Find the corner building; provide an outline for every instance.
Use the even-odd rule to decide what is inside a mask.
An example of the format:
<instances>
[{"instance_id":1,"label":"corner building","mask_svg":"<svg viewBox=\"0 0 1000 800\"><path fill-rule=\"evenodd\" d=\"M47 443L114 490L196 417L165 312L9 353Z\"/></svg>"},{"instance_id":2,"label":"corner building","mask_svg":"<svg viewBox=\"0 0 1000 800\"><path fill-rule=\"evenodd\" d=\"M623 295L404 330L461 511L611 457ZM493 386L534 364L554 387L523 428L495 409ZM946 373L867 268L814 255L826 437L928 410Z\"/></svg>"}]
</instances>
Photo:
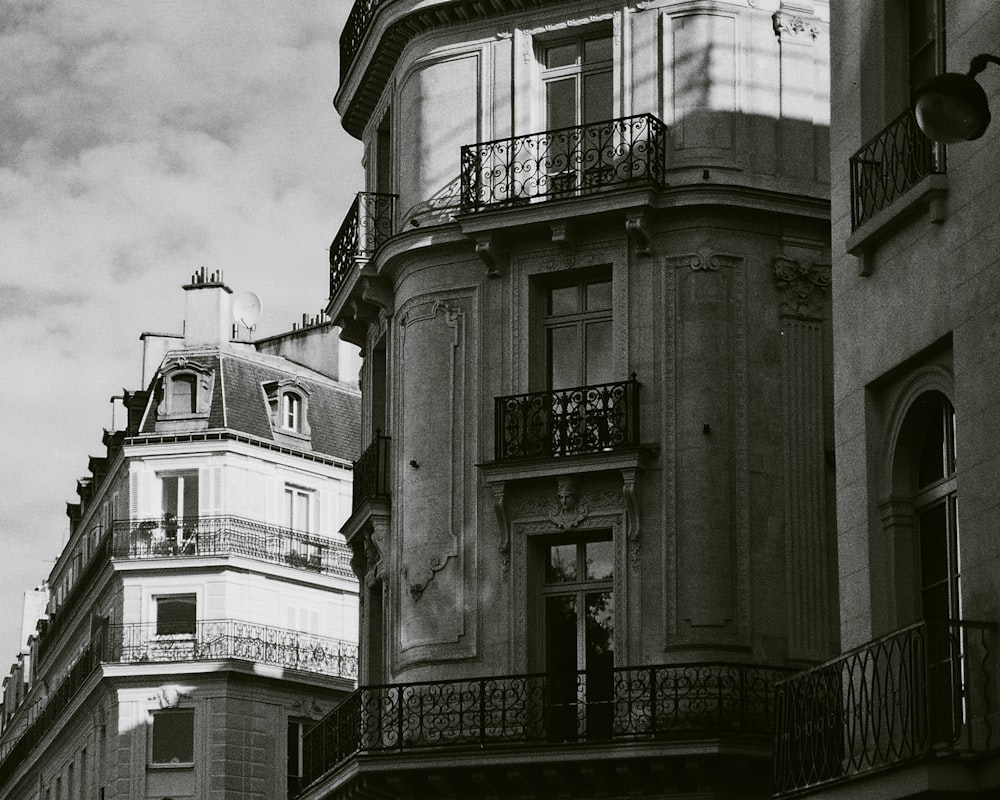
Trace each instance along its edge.
<instances>
[{"instance_id":1,"label":"corner building","mask_svg":"<svg viewBox=\"0 0 1000 800\"><path fill-rule=\"evenodd\" d=\"M301 786L303 732L354 688L357 671L357 589L346 545L337 530L350 511L351 461L358 453L358 388L337 381L336 334L331 325L318 323L255 343L231 340L230 288L202 269L185 288L184 335L143 334L143 389L124 393L125 429L104 432L105 455L89 459L89 474L77 483L78 502L67 505L71 532L47 579L48 603L38 627L5 680L0 733L0 796L6 800L269 799L292 796Z\"/></svg>"},{"instance_id":2,"label":"corner building","mask_svg":"<svg viewBox=\"0 0 1000 800\"><path fill-rule=\"evenodd\" d=\"M944 146L923 136L909 105L912 90L941 72L965 73L976 54L998 54L1000 11L994 3L848 1L833 4L832 205L835 404L841 655L788 683L782 693L775 783L781 797L852 798L992 798L1000 796L1000 697L997 631L1000 615L997 477L1000 471L996 401L1000 379L1000 251L998 247L1000 126L995 119L978 140ZM995 112L1000 102L1000 69L992 65L977 78Z\"/></svg>"},{"instance_id":3,"label":"corner building","mask_svg":"<svg viewBox=\"0 0 1000 800\"><path fill-rule=\"evenodd\" d=\"M361 586L361 688L305 736L306 798L643 796L765 797L770 793L774 682L837 651L833 522L827 142L827 4L688 2L497 2L357 2L344 30L337 107L347 130L365 143L366 183L331 245L330 313L346 338L362 347L363 456L356 465L353 514L344 527Z\"/></svg>"}]
</instances>

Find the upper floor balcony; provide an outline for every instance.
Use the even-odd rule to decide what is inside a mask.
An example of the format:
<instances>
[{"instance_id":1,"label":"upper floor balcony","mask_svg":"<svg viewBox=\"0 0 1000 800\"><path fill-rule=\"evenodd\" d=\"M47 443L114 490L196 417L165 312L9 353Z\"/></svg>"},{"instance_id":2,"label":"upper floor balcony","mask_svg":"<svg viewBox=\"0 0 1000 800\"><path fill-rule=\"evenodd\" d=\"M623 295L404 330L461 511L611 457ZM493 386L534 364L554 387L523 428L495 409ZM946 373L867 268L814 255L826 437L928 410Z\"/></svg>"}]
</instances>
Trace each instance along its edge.
<instances>
[{"instance_id":1,"label":"upper floor balcony","mask_svg":"<svg viewBox=\"0 0 1000 800\"><path fill-rule=\"evenodd\" d=\"M512 206L521 203L585 196L634 187L665 188L667 166L667 126L649 113L463 146L461 153L461 211L467 213Z\"/></svg>"},{"instance_id":2,"label":"upper floor balcony","mask_svg":"<svg viewBox=\"0 0 1000 800\"><path fill-rule=\"evenodd\" d=\"M16 715L0 754L0 785L7 780L53 727L99 668L111 665L137 665L220 662L237 662L354 681L357 676L357 646L353 643L309 633L232 619L198 620L189 626L165 626L160 623L143 623L108 626L92 638L60 680L45 696L34 700Z\"/></svg>"},{"instance_id":3,"label":"upper floor balcony","mask_svg":"<svg viewBox=\"0 0 1000 800\"><path fill-rule=\"evenodd\" d=\"M360 270L393 233L395 195L359 191L330 246L330 298L331 302L351 276Z\"/></svg>"},{"instance_id":4,"label":"upper floor balcony","mask_svg":"<svg viewBox=\"0 0 1000 800\"><path fill-rule=\"evenodd\" d=\"M773 735L774 688L777 681L790 674L790 670L746 664L694 663L582 671L577 673L519 675L361 687L304 735L304 785L312 782L356 757L393 755L401 760L410 755L424 764L433 752L488 752L491 760L506 751L517 753L529 747L534 758L544 757L545 747L560 749L597 742L633 746L642 741L661 742L732 738L769 744Z\"/></svg>"},{"instance_id":5,"label":"upper floor balcony","mask_svg":"<svg viewBox=\"0 0 1000 800\"><path fill-rule=\"evenodd\" d=\"M294 567L328 575L351 576L349 549L342 542L282 527L233 516L200 516L192 518L159 518L139 520L120 520L115 522L111 552L113 558L123 560L171 559L196 557L243 556L257 560Z\"/></svg>"},{"instance_id":6,"label":"upper floor balcony","mask_svg":"<svg viewBox=\"0 0 1000 800\"><path fill-rule=\"evenodd\" d=\"M391 438L377 432L372 442L359 459L354 463L352 489L353 493L352 511L356 512L364 504L375 500L386 499L390 496L389 482L390 450Z\"/></svg>"},{"instance_id":7,"label":"upper floor balcony","mask_svg":"<svg viewBox=\"0 0 1000 800\"><path fill-rule=\"evenodd\" d=\"M638 391L640 385L634 376L627 381L500 397L495 398L495 457L497 462L517 459L558 457L599 452L640 445Z\"/></svg>"},{"instance_id":8,"label":"upper floor balcony","mask_svg":"<svg viewBox=\"0 0 1000 800\"><path fill-rule=\"evenodd\" d=\"M997 745L987 718L997 710L990 694L996 668L995 657L989 646L989 626L981 623L945 620L920 622L870 642L777 685L777 731L774 786L779 796L789 797L900 765L925 760L940 764L946 756L982 752Z\"/></svg>"}]
</instances>

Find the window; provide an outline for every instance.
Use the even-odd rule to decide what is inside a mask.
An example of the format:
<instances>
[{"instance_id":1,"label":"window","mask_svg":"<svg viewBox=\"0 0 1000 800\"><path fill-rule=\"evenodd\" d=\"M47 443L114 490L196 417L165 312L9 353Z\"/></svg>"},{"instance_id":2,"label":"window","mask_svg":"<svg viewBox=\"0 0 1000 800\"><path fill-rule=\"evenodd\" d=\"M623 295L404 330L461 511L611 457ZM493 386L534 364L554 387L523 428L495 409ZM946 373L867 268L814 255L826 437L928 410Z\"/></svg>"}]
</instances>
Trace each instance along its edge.
<instances>
[{"instance_id":1,"label":"window","mask_svg":"<svg viewBox=\"0 0 1000 800\"><path fill-rule=\"evenodd\" d=\"M167 595L156 598L156 635L194 635L196 630L196 595Z\"/></svg>"},{"instance_id":2,"label":"window","mask_svg":"<svg viewBox=\"0 0 1000 800\"><path fill-rule=\"evenodd\" d=\"M180 374L172 377L170 381L170 388L168 394L170 398L169 413L174 414L192 414L196 412L197 389L196 378L193 374Z\"/></svg>"},{"instance_id":3,"label":"window","mask_svg":"<svg viewBox=\"0 0 1000 800\"><path fill-rule=\"evenodd\" d=\"M169 517L173 520L196 520L199 512L199 497L198 476L196 472L185 473L165 474L160 475L161 485L161 507L164 520Z\"/></svg>"},{"instance_id":4,"label":"window","mask_svg":"<svg viewBox=\"0 0 1000 800\"><path fill-rule=\"evenodd\" d=\"M170 709L154 712L153 716L150 755L150 764L155 765L188 765L194 762L194 709Z\"/></svg>"},{"instance_id":5,"label":"window","mask_svg":"<svg viewBox=\"0 0 1000 800\"><path fill-rule=\"evenodd\" d=\"M289 529L298 531L311 532L311 510L313 491L289 485L285 486L286 513L286 522Z\"/></svg>"},{"instance_id":6,"label":"window","mask_svg":"<svg viewBox=\"0 0 1000 800\"><path fill-rule=\"evenodd\" d=\"M297 432L301 431L302 400L300 396L292 392L285 392L282 397L282 421L283 427Z\"/></svg>"},{"instance_id":7,"label":"window","mask_svg":"<svg viewBox=\"0 0 1000 800\"><path fill-rule=\"evenodd\" d=\"M549 540L544 546L544 576L541 590L543 613L545 671L549 676L549 729L558 739L573 739L583 732L589 739L610 736L613 711L614 622L614 593L613 586L614 554L611 537L576 540Z\"/></svg>"},{"instance_id":8,"label":"window","mask_svg":"<svg viewBox=\"0 0 1000 800\"><path fill-rule=\"evenodd\" d=\"M568 285L552 287L547 290L546 311L543 324L545 330L548 388L557 389L606 383L613 379L612 358L612 284L609 278L579 282Z\"/></svg>"},{"instance_id":9,"label":"window","mask_svg":"<svg viewBox=\"0 0 1000 800\"><path fill-rule=\"evenodd\" d=\"M289 719L287 726L287 796L291 798L297 795L302 786L303 764L303 735L307 724L300 721Z\"/></svg>"},{"instance_id":10,"label":"window","mask_svg":"<svg viewBox=\"0 0 1000 800\"><path fill-rule=\"evenodd\" d=\"M612 37L605 33L594 35L580 36L543 44L541 52L542 74L545 102L546 130L550 130L607 120L613 116L613 54Z\"/></svg>"},{"instance_id":11,"label":"window","mask_svg":"<svg viewBox=\"0 0 1000 800\"><path fill-rule=\"evenodd\" d=\"M214 385L214 372L209 368L186 358L178 358L164 368L162 380L158 391L162 396L157 408L158 417L164 418L168 429L177 429L170 425L171 418L180 418L180 421L189 423L192 416L202 417L207 421Z\"/></svg>"},{"instance_id":12,"label":"window","mask_svg":"<svg viewBox=\"0 0 1000 800\"><path fill-rule=\"evenodd\" d=\"M925 81L939 73L944 71L944 5L938 0L908 0L907 61L907 74L910 97L915 88Z\"/></svg>"}]
</instances>

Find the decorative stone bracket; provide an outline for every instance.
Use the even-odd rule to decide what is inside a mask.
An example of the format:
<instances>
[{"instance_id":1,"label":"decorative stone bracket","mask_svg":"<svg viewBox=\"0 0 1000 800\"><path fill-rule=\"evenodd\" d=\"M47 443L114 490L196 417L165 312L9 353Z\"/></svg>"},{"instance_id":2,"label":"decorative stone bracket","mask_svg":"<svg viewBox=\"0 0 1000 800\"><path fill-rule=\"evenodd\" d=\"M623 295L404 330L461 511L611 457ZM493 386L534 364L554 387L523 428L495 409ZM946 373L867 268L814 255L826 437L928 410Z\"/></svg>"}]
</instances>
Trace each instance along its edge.
<instances>
[{"instance_id":1,"label":"decorative stone bracket","mask_svg":"<svg viewBox=\"0 0 1000 800\"><path fill-rule=\"evenodd\" d=\"M628 237L639 254L646 255L651 254L651 234L647 216L645 210L641 210L626 212L625 230Z\"/></svg>"},{"instance_id":2,"label":"decorative stone bracket","mask_svg":"<svg viewBox=\"0 0 1000 800\"><path fill-rule=\"evenodd\" d=\"M831 285L830 266L778 256L774 260L774 272L777 286L781 295L781 313L790 316L811 319L819 319L823 317L823 296Z\"/></svg>"}]
</instances>

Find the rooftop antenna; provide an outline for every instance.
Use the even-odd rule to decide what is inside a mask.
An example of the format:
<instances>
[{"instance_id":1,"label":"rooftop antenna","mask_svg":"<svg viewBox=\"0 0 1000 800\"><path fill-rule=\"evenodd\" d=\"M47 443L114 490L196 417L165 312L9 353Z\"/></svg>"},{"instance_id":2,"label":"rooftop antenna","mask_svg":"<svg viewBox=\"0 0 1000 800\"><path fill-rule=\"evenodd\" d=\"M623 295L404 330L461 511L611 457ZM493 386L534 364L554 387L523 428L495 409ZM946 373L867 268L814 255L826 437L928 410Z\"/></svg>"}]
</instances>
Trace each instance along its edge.
<instances>
[{"instance_id":1,"label":"rooftop antenna","mask_svg":"<svg viewBox=\"0 0 1000 800\"><path fill-rule=\"evenodd\" d=\"M246 329L250 340L263 310L260 298L254 292L248 291L236 296L232 302L232 311L233 317L236 322L236 339L240 339L240 326Z\"/></svg>"}]
</instances>

